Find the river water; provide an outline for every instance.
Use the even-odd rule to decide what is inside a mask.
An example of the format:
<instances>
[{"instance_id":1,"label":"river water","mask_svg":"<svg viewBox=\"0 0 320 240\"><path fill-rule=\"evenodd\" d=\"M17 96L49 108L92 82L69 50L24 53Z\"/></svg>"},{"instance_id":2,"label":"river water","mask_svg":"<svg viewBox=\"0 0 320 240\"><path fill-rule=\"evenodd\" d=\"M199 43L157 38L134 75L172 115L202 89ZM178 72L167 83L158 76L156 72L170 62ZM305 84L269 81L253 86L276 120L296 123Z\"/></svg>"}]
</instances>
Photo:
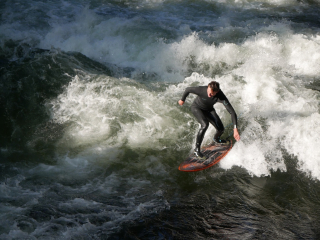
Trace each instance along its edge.
<instances>
[{"instance_id":1,"label":"river water","mask_svg":"<svg viewBox=\"0 0 320 240\"><path fill-rule=\"evenodd\" d=\"M319 106L320 92L320 2L316 0L84 0L77 1L22 0L3 0L0 4L0 200L0 239L320 239L320 111ZM184 106L176 104L187 86L207 85L212 80L218 81L237 113L241 139L219 164L202 172L188 173L178 171L178 166L193 148L199 125L189 110L194 96L189 96ZM232 134L231 117L220 103L215 107L226 127L223 138ZM203 143L210 143L215 130L210 125Z\"/></svg>"}]
</instances>

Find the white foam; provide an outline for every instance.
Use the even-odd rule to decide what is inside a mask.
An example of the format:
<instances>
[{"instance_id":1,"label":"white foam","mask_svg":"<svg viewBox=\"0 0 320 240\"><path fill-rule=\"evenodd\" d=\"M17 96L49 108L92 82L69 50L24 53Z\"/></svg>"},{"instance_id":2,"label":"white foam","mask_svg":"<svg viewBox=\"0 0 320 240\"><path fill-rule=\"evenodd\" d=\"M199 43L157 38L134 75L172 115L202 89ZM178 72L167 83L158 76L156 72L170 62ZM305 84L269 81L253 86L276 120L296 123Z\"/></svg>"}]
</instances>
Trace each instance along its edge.
<instances>
[{"instance_id":1,"label":"white foam","mask_svg":"<svg viewBox=\"0 0 320 240\"><path fill-rule=\"evenodd\" d=\"M317 133L320 131L320 127L319 120L320 114L317 112L305 117L294 117L286 123L279 124L282 128L283 140L282 142L289 153L297 157L298 161L299 169L304 172L310 174L313 178L320 179L320 150L319 146L320 142L320 139Z\"/></svg>"},{"instance_id":2,"label":"white foam","mask_svg":"<svg viewBox=\"0 0 320 240\"><path fill-rule=\"evenodd\" d=\"M297 74L307 75L314 76L318 76L320 72L319 66L320 58L320 35L313 36L309 36L301 34L297 34L288 39L287 39L285 43L286 49L288 53L288 64L293 65Z\"/></svg>"},{"instance_id":3,"label":"white foam","mask_svg":"<svg viewBox=\"0 0 320 240\"><path fill-rule=\"evenodd\" d=\"M285 23L264 28L262 32L248 39L240 45L224 43L218 46L209 45L200 40L196 34L189 35L179 42L168 45L170 51L161 53L163 61L173 56L167 52L174 52L175 58L182 62L189 56L194 56L193 59L197 64L208 63L212 66L218 66L222 63L229 66L221 76L217 76L215 80L219 81L223 90L241 117L239 123L242 142L237 144L226 160L222 162L221 166L227 169L235 165L246 168L251 174L259 176L270 174L270 170L286 170L280 148L285 148L289 153L293 151L291 145L284 142L284 137L295 133L297 125L307 131L311 127L303 125L306 118L319 111L318 106L317 94L303 87L303 78L296 77L302 74L306 76L315 76L319 70L315 66L320 63L318 55L309 53L318 51L318 36L306 38L293 33ZM132 148L162 148L167 146L159 145L159 141L164 138L168 139L167 144L173 144L176 140L183 144L187 144L178 138L190 129L191 136L196 134L197 128L189 129L191 125L198 125L192 115L182 112L176 102L181 96L186 87L192 85L205 85L213 79L194 72L182 82L176 85L170 85L160 96L129 79L114 79L106 76L82 75L76 76L64 93L51 103L53 107L53 118L59 123L72 123L64 138L68 140L68 146L79 146L94 142L107 144L113 146L127 144ZM294 44L301 46L305 44L311 47L303 56L304 62L309 62L310 67L306 67L298 61L293 62ZM309 160L307 154L295 153L298 157L299 165L302 171L311 172L311 176L318 177L309 163L318 160ZM217 110L225 124L229 124L231 119L229 115L222 106L217 105ZM291 132L284 135L283 131L275 131L277 122L284 122L290 127ZM317 142L306 143L312 154L318 155L311 149L316 149ZM209 142L215 130L210 127L204 142ZM299 139L295 139L293 145L298 143ZM192 97L188 100L190 105ZM188 147L193 143L189 142Z\"/></svg>"},{"instance_id":4,"label":"white foam","mask_svg":"<svg viewBox=\"0 0 320 240\"><path fill-rule=\"evenodd\" d=\"M276 169L285 170L280 147L284 147L288 152L297 155L301 171L310 172L313 177L319 177L312 165L319 166L317 148L319 141L302 141L297 137L292 137L288 142L288 136L295 136L302 130L310 139L314 139L313 135L314 127L306 122L306 119L318 114L317 94L300 86L301 79L296 80L292 77L286 76L284 72L290 71L290 75L300 74L311 75L318 74L319 69L312 66L320 64L317 53L308 54L309 50L306 52L300 52L303 60L301 65L298 59L294 63L294 68L292 68L292 53L294 56L295 50L286 42L294 43L300 47L301 41L307 44L310 40L293 34L286 37L270 36L264 34L260 34L254 39L249 39L244 45L247 51L252 51L245 60L244 64L233 72L241 75L246 82L241 89L242 95L238 101L242 102L245 107L248 107L245 117L249 123L241 132L242 138L246 140L238 145L221 165L227 169L232 160L237 165L242 166L258 176L268 174L270 169ZM248 131L256 118L261 119L259 125L265 129L263 130ZM318 50L318 45L315 40L313 49L316 53ZM258 134L258 138L252 137L251 133ZM309 62L308 67L304 63ZM299 42L295 40L298 36Z\"/></svg>"},{"instance_id":5,"label":"white foam","mask_svg":"<svg viewBox=\"0 0 320 240\"><path fill-rule=\"evenodd\" d=\"M256 35L247 37L241 44L223 43L217 45L205 43L196 33L189 34L189 28L185 26L187 35L182 35L174 41L167 41L148 35L149 31L139 32L139 37L135 38L134 29L135 21L143 25L143 19L136 17L130 23L127 19L117 18L104 19L86 8L82 15L74 21L64 24L54 24L52 29L41 42L41 46L47 48L52 45L67 51L79 51L92 58L104 62L111 62L124 67L133 67L137 75L144 72L154 72L164 81L181 83L170 86L159 95L128 79L114 79L107 76L97 76L84 73L75 77L64 93L51 103L54 120L60 123L70 124L61 143L70 147L91 146L82 150L87 153L97 150L102 154L127 144L132 149L142 148L160 149L174 144L178 141L183 146L191 148L190 136L196 134L197 123L190 113L181 111L181 107L176 104L186 87L192 85L204 85L214 79L220 82L223 90L240 116L239 125L243 141L236 146L221 166L227 169L232 167L231 158L238 156L232 164L244 167L253 175L269 175L270 171L278 169L285 171L285 166L281 152L283 148L290 153L294 152L290 144L285 143L283 131L273 131L277 128L276 123L285 122L292 131L286 135L294 134L297 126L310 129L302 123L314 113L319 113L317 94L305 88L305 84L319 74L320 57L319 52L319 34L309 35L294 32L287 21L258 26ZM307 154L296 153L301 171L310 172L313 177L318 177L308 163L316 161L308 159ZM206 77L196 72L185 78L186 73L190 70L190 65L207 66L207 73L215 73L218 68L218 74L214 77ZM230 124L230 116L221 105L216 108L226 125ZM310 152L317 156L316 150L317 142L306 143ZM294 4L294 1L264 1L271 4ZM209 142L214 132L214 128L210 128L204 142ZM116 149L109 157L115 160L121 153ZM165 138L166 145L159 144ZM183 135L188 136L181 141Z\"/></svg>"},{"instance_id":6,"label":"white foam","mask_svg":"<svg viewBox=\"0 0 320 240\"><path fill-rule=\"evenodd\" d=\"M100 145L94 148L103 152L105 148L111 145L116 146L126 143L135 148L159 148L158 140L170 135L174 140L179 132L178 123L173 116L168 112L175 112L177 116L181 113L174 107L169 105L155 93L150 92L145 90L133 81L128 79L114 79L107 76L93 77L89 82L86 77L80 79L77 75L63 94L49 104L52 109L52 113L53 119L59 123L66 123L71 124L62 140L62 143L72 147L96 143ZM105 145L104 149L101 143Z\"/></svg>"},{"instance_id":7,"label":"white foam","mask_svg":"<svg viewBox=\"0 0 320 240\"><path fill-rule=\"evenodd\" d=\"M247 39L242 45L228 44L222 44L217 47L211 46L201 47L202 43L198 45L197 56L201 56L199 62L204 59L202 52L210 52L212 56L211 63L216 64L223 62L228 64L233 69L214 79L221 83L222 89L226 94L238 113L242 115L239 122L240 132L242 139L221 164L223 168L228 169L235 165L246 168L251 174L259 176L264 175L269 175L271 171L279 170L284 171L286 170L282 153L282 148L297 156L300 170L309 174L315 178L319 178L317 171L319 165L318 140L314 135L318 128L315 124L315 120L319 114L318 93L304 88L304 79L310 82L310 78L298 78L301 74L312 77L318 74L320 61L318 53L318 42L319 36L308 36L292 33L285 23L267 27L265 32L260 33L253 37ZM205 86L211 79L194 73L173 90L182 89L194 83ZM230 117L223 107L217 105L218 111L225 123L230 123ZM213 135L214 129L210 127L207 135ZM304 132L302 141L297 137ZM205 141L210 142L210 137L206 136ZM309 46L303 51L303 45ZM299 54L300 58L292 57ZM190 37L196 39L196 36Z\"/></svg>"}]
</instances>

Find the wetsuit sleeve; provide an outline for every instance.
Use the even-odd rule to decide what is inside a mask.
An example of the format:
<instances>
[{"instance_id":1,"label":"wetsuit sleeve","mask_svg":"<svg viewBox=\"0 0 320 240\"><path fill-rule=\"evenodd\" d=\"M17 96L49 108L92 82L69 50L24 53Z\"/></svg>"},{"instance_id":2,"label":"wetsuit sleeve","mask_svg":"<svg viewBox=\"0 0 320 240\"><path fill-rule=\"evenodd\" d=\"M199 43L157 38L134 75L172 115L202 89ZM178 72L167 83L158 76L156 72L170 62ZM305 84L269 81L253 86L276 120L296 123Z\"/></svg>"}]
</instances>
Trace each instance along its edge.
<instances>
[{"instance_id":1,"label":"wetsuit sleeve","mask_svg":"<svg viewBox=\"0 0 320 240\"><path fill-rule=\"evenodd\" d=\"M237 128L237 115L234 109L230 103L229 101L224 94L220 91L221 92L221 96L219 96L219 102L221 102L230 114L231 116L234 127L235 128Z\"/></svg>"},{"instance_id":2,"label":"wetsuit sleeve","mask_svg":"<svg viewBox=\"0 0 320 240\"><path fill-rule=\"evenodd\" d=\"M198 96L199 92L198 94L199 90L199 87L189 87L187 88L186 88L182 96L181 100L184 101L185 101L187 97L189 94L190 93L197 94Z\"/></svg>"},{"instance_id":3,"label":"wetsuit sleeve","mask_svg":"<svg viewBox=\"0 0 320 240\"><path fill-rule=\"evenodd\" d=\"M231 116L234 127L235 128L237 128L237 115L235 111L230 103L227 104L229 105L226 105L224 104L225 107L230 114Z\"/></svg>"}]
</instances>

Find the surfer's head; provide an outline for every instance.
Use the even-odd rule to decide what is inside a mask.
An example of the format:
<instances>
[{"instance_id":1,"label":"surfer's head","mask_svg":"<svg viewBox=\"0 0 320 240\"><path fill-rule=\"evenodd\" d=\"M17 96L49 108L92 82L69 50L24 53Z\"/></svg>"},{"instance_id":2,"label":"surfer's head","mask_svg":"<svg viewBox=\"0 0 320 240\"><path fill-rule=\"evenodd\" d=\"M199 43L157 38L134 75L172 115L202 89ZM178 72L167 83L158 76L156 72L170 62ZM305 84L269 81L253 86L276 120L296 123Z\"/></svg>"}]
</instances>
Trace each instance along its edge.
<instances>
[{"instance_id":1,"label":"surfer's head","mask_svg":"<svg viewBox=\"0 0 320 240\"><path fill-rule=\"evenodd\" d=\"M218 82L214 81L211 81L208 85L207 91L208 97L212 97L216 95L220 90L220 86Z\"/></svg>"}]
</instances>

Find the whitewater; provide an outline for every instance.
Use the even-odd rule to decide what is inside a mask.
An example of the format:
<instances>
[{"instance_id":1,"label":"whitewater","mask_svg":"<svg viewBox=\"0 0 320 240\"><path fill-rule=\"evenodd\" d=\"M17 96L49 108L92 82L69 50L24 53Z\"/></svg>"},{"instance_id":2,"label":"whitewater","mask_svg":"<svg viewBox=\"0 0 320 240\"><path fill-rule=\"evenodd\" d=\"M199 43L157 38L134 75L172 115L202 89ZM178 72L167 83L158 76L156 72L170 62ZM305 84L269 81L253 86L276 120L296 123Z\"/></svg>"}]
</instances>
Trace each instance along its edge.
<instances>
[{"instance_id":1,"label":"whitewater","mask_svg":"<svg viewBox=\"0 0 320 240\"><path fill-rule=\"evenodd\" d=\"M264 1L161 0L148 1L93 0L71 1L15 0L0 2L0 112L1 116L0 147L0 239L284 239L318 239L320 235L319 201L320 193L320 111L319 106L320 92L320 23L318 19L320 7L319 1L271 0ZM197 173L178 172L178 166L193 149L199 125L189 109L195 96L190 95L182 107L178 103L186 87L207 85L212 80L216 80L238 114L238 126L241 139L218 165ZM216 103L215 107L226 128L222 139L233 135L231 116L222 105ZM210 125L203 143L210 143L216 130Z\"/></svg>"}]
</instances>

